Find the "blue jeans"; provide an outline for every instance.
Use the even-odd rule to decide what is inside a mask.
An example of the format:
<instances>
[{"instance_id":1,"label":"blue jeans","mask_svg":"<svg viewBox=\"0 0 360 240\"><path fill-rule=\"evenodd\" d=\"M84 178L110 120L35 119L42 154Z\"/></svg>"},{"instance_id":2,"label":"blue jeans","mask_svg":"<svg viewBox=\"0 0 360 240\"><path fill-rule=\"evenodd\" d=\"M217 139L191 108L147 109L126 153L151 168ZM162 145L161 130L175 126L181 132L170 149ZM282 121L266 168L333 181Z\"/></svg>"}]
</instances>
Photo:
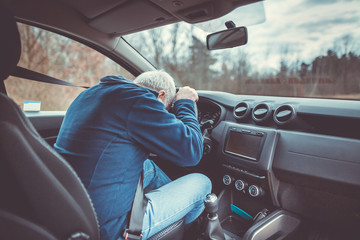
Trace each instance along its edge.
<instances>
[{"instance_id":1,"label":"blue jeans","mask_svg":"<svg viewBox=\"0 0 360 240\"><path fill-rule=\"evenodd\" d=\"M192 222L203 212L204 208L203 202L206 195L211 192L211 181L204 174L195 173L187 175L173 181L151 160L146 160L143 167L144 173L144 189L152 190L144 195L148 200L148 204L145 213L143 223L143 228L142 232L144 240L155 234L171 224L183 218L186 225Z\"/></svg>"}]
</instances>

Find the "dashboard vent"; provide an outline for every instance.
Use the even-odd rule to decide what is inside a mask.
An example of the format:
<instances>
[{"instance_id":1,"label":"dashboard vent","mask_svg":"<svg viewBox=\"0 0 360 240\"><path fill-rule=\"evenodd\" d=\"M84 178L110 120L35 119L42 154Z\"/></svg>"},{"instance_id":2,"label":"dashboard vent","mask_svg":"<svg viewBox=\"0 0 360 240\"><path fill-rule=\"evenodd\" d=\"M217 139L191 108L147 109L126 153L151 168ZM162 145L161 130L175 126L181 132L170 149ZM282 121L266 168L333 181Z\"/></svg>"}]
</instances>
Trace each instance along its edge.
<instances>
[{"instance_id":1,"label":"dashboard vent","mask_svg":"<svg viewBox=\"0 0 360 240\"><path fill-rule=\"evenodd\" d=\"M296 113L295 114L295 109L290 105L285 104L287 105L282 105L277 108L274 113L273 118L276 123L276 124L281 125L289 124L295 117Z\"/></svg>"},{"instance_id":2,"label":"dashboard vent","mask_svg":"<svg viewBox=\"0 0 360 240\"><path fill-rule=\"evenodd\" d=\"M246 120L250 115L250 110L251 110L247 102L241 102L235 106L233 110L233 115L236 120Z\"/></svg>"},{"instance_id":3,"label":"dashboard vent","mask_svg":"<svg viewBox=\"0 0 360 240\"><path fill-rule=\"evenodd\" d=\"M253 120L258 123L263 123L269 120L269 119L271 115L271 110L268 104L264 103L259 103L261 104L256 105L253 110L252 115Z\"/></svg>"}]
</instances>

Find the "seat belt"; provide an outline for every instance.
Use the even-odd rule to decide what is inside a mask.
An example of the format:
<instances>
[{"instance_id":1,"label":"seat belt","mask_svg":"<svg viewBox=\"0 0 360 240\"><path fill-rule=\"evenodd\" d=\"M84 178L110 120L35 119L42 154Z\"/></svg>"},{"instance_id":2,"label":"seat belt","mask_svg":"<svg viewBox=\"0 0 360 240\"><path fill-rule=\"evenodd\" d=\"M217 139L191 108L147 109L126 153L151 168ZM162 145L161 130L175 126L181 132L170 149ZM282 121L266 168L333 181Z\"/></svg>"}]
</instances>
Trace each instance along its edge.
<instances>
[{"instance_id":1,"label":"seat belt","mask_svg":"<svg viewBox=\"0 0 360 240\"><path fill-rule=\"evenodd\" d=\"M123 236L126 240L141 240L142 236L142 228L143 220L146 208L148 201L146 197L144 196L143 185L143 172L141 172L138 182L134 200L132 206L132 208L130 218L129 225L127 229L125 229Z\"/></svg>"},{"instance_id":2,"label":"seat belt","mask_svg":"<svg viewBox=\"0 0 360 240\"><path fill-rule=\"evenodd\" d=\"M72 83L57 79L58 78L51 77L47 75L40 73L24 68L17 66L16 67L12 73L11 75L13 76L31 80L48 83L75 87L90 88L86 86L81 86L73 84Z\"/></svg>"}]
</instances>

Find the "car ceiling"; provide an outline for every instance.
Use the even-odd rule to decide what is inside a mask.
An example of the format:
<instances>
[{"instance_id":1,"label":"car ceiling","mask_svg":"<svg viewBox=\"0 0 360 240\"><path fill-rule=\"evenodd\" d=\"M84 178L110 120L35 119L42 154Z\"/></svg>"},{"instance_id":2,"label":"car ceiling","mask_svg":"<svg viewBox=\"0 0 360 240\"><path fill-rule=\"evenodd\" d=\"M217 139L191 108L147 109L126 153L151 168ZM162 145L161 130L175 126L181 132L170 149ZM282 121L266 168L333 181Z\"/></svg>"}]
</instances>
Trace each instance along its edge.
<instances>
[{"instance_id":1,"label":"car ceiling","mask_svg":"<svg viewBox=\"0 0 360 240\"><path fill-rule=\"evenodd\" d=\"M22 10L18 8L22 5L27 6L30 2L43 13L48 12L54 13L53 17L57 17L59 21L66 21L66 15L57 15L53 6L58 5L70 12L76 11L87 25L103 33L115 35L119 36L180 21L185 21L191 23L197 23L213 19L224 15L236 8L240 6L259 1L260 0L163 0L79 0L75 1L71 0L52 0L40 1L34 0L30 1L18 0L1 0L12 10L18 18L26 18L29 12L22 16Z\"/></svg>"},{"instance_id":2,"label":"car ceiling","mask_svg":"<svg viewBox=\"0 0 360 240\"><path fill-rule=\"evenodd\" d=\"M80 12L85 17L89 20L89 25L105 33L112 34L121 35L159 26L183 20L190 23L195 23L208 20L222 16L239 6L254 2L250 0L163 0L108 0L104 1L90 0L92 1L82 0L77 1L69 0L61 0L66 4Z\"/></svg>"}]
</instances>

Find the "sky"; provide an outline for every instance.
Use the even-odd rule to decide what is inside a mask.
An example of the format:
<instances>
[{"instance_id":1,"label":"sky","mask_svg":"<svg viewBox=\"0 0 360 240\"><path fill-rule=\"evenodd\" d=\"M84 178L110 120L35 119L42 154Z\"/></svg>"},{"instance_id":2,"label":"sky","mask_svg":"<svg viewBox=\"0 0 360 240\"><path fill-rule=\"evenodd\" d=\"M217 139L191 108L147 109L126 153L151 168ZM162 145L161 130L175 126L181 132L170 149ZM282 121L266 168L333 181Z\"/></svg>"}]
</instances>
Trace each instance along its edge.
<instances>
[{"instance_id":1,"label":"sky","mask_svg":"<svg viewBox=\"0 0 360 240\"><path fill-rule=\"evenodd\" d=\"M266 18L266 22L261 24L248 27L249 41L248 45L244 47L252 63L260 63L264 65L263 67L274 71L278 69L281 59L287 60L290 63L298 59L310 63L315 57L326 53L328 49L334 48L335 41L341 46L341 40L345 35L352 34L351 47L357 54L360 54L360 0L351 1L341 0L265 0L264 5Z\"/></svg>"}]
</instances>

